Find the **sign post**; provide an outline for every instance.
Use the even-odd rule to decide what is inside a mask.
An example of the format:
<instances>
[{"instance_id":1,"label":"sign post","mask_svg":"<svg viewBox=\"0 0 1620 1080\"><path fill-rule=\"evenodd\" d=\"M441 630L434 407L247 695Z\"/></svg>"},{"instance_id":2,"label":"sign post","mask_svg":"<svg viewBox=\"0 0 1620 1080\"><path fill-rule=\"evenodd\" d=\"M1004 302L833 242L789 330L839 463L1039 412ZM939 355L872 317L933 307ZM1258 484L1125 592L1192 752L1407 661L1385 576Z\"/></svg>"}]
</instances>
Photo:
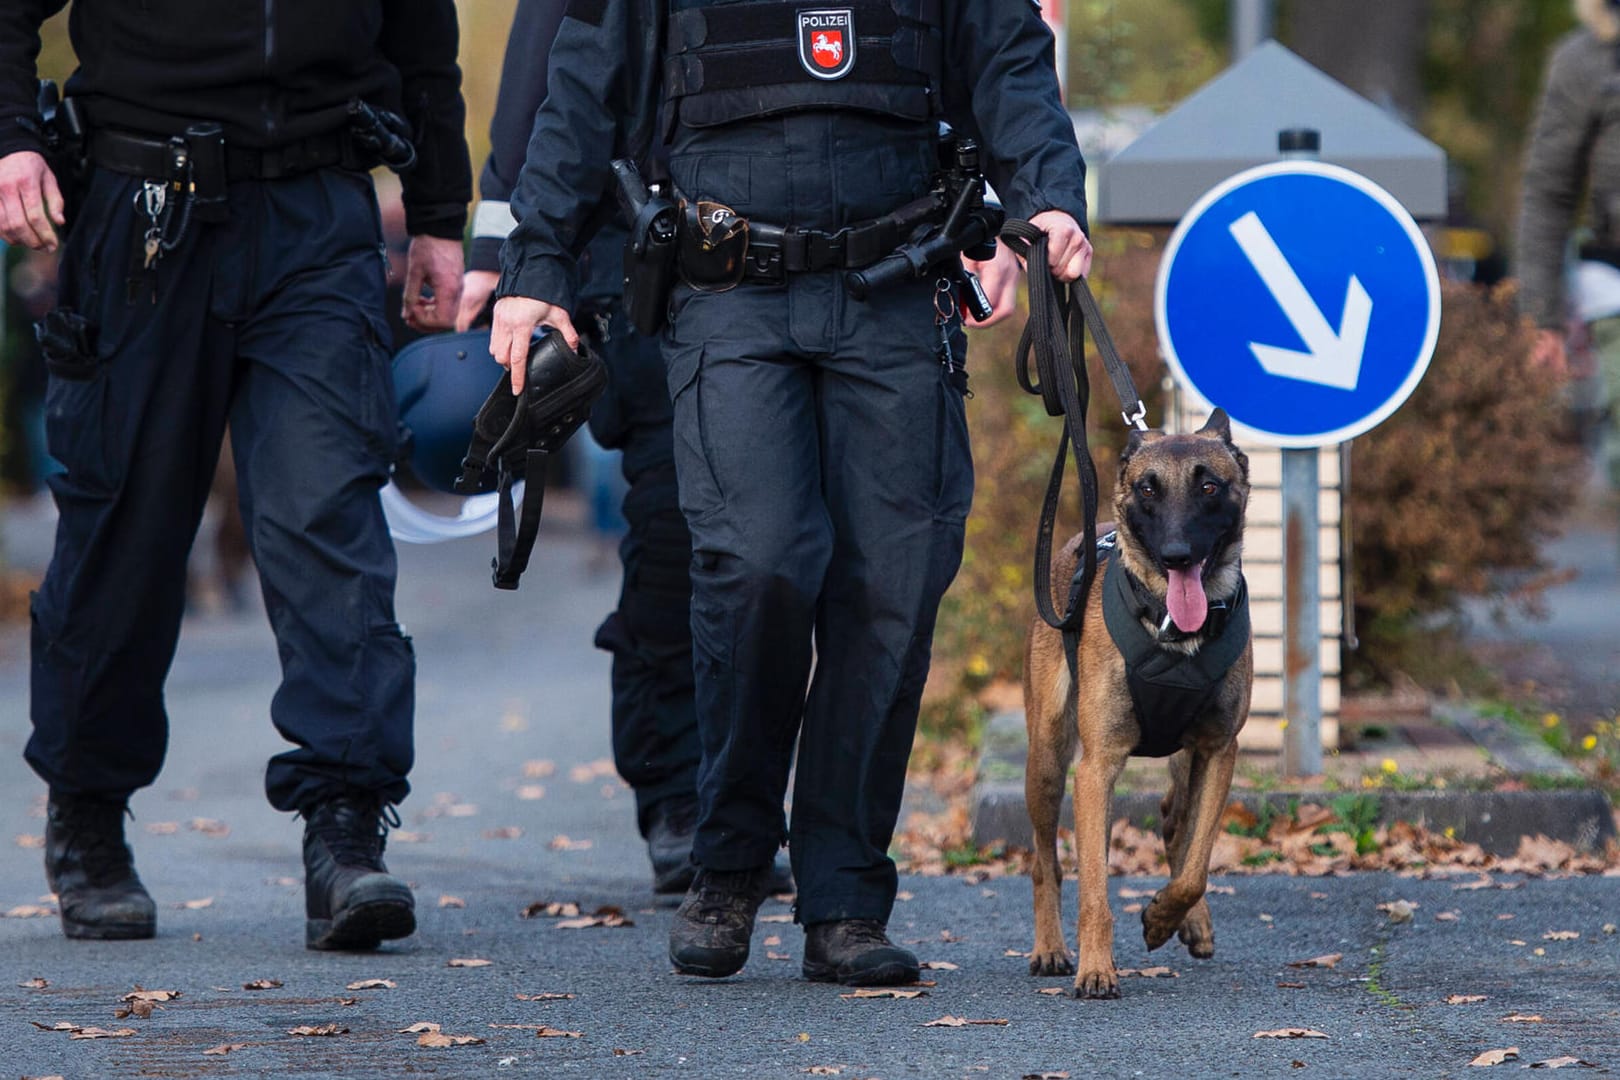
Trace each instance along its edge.
<instances>
[{"instance_id":1,"label":"sign post","mask_svg":"<svg viewBox=\"0 0 1620 1080\"><path fill-rule=\"evenodd\" d=\"M1354 172L1312 160L1287 160L1247 170L1216 185L1191 208L1170 238L1156 285L1156 321L1161 345L1176 379L1201 403L1226 409L1238 439L1282 447L1285 637L1284 646L1285 774L1312 775L1321 769L1321 696L1317 448L1345 441L1374 427L1399 407L1422 378L1434 351L1441 316L1438 276L1428 244L1410 215L1386 191Z\"/></svg>"}]
</instances>

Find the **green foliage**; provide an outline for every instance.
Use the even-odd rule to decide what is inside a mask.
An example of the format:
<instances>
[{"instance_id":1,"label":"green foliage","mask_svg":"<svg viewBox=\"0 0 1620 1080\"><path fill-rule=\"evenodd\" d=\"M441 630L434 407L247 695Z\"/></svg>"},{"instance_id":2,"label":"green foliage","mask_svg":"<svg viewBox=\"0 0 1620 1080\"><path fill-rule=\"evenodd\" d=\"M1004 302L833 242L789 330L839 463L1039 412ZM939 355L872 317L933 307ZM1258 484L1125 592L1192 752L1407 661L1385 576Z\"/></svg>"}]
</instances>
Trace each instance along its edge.
<instances>
[{"instance_id":1,"label":"green foliage","mask_svg":"<svg viewBox=\"0 0 1620 1080\"><path fill-rule=\"evenodd\" d=\"M1365 794L1346 794L1335 797L1329 805L1339 820L1317 827L1316 832L1323 834L1341 832L1354 837L1357 855L1368 855L1378 850L1376 826L1380 810L1380 801L1376 796Z\"/></svg>"},{"instance_id":2,"label":"green foliage","mask_svg":"<svg viewBox=\"0 0 1620 1080\"><path fill-rule=\"evenodd\" d=\"M1088 109L1128 103L1164 109L1178 102L1220 71L1225 57L1200 31L1200 19L1183 0L1068 0L1069 43L1067 88L1070 107Z\"/></svg>"}]
</instances>

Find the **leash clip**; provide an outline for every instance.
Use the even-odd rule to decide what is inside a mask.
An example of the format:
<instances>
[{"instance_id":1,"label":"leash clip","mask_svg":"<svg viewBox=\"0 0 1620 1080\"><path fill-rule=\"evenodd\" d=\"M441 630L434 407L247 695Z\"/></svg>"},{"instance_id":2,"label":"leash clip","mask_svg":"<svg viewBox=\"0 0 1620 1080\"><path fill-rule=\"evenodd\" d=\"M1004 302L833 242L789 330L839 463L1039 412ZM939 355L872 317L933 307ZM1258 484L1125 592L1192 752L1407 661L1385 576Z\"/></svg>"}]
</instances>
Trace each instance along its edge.
<instances>
[{"instance_id":1,"label":"leash clip","mask_svg":"<svg viewBox=\"0 0 1620 1080\"><path fill-rule=\"evenodd\" d=\"M1148 430L1145 421L1146 410L1143 402L1139 399L1136 404L1135 412L1121 412L1122 417L1127 427L1131 427L1144 432Z\"/></svg>"}]
</instances>

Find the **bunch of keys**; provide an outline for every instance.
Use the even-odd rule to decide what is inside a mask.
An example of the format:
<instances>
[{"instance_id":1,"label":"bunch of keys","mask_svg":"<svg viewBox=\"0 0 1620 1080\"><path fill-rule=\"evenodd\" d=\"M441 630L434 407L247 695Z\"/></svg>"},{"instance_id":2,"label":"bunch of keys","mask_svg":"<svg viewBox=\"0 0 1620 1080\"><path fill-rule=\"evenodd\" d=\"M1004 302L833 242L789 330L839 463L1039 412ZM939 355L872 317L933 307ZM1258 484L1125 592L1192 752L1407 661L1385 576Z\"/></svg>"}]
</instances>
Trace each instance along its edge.
<instances>
[{"instance_id":1,"label":"bunch of keys","mask_svg":"<svg viewBox=\"0 0 1620 1080\"><path fill-rule=\"evenodd\" d=\"M161 254L163 237L162 219L167 202L167 186L159 181L146 180L141 190L135 194L135 207L147 215L150 222L143 239L144 257L144 269L151 269Z\"/></svg>"}]
</instances>

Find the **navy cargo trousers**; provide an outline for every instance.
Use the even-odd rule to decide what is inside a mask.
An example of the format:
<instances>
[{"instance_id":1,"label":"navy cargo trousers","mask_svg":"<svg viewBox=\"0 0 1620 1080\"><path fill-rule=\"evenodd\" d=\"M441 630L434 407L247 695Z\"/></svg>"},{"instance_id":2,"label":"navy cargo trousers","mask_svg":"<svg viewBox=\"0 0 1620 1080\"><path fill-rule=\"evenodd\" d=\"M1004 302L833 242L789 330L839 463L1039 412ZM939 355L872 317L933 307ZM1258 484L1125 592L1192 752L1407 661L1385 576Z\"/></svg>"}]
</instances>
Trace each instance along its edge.
<instances>
[{"instance_id":1,"label":"navy cargo trousers","mask_svg":"<svg viewBox=\"0 0 1620 1080\"><path fill-rule=\"evenodd\" d=\"M748 282L723 293L677 288L664 341L681 505L692 532L692 624L698 720L703 752L698 778L701 813L693 856L702 867L723 871L763 866L787 835L798 890L797 920L806 924L849 918L888 920L898 879L888 849L897 819L939 603L959 566L973 483L960 370L963 336L936 325L935 282L925 279L875 293L865 304L849 298L837 271L790 274L783 286ZM675 184L689 198L716 200L757 221L832 230L883 214L924 193L937 164L932 131L852 114L805 113L679 133L670 162ZM790 827L782 809L796 742L797 760Z\"/></svg>"},{"instance_id":2,"label":"navy cargo trousers","mask_svg":"<svg viewBox=\"0 0 1620 1080\"><path fill-rule=\"evenodd\" d=\"M103 170L94 172L61 266L60 309L86 319L82 345L49 351L48 446L67 471L51 481L59 516L53 559L32 606L31 736L25 757L56 794L121 797L154 781L164 757L168 728L163 689L181 626L187 556L201 517L227 420L238 471L241 507L281 660L282 681L270 707L275 727L295 747L270 761L265 786L275 808L294 811L344 788L362 789L394 803L406 796L412 756L414 656L394 614L395 557L377 496L399 443L384 312L385 275L379 214L368 174L329 168L286 179L231 183L227 222L192 222L149 271L141 264L147 216L134 205L142 181Z\"/></svg>"}]
</instances>

